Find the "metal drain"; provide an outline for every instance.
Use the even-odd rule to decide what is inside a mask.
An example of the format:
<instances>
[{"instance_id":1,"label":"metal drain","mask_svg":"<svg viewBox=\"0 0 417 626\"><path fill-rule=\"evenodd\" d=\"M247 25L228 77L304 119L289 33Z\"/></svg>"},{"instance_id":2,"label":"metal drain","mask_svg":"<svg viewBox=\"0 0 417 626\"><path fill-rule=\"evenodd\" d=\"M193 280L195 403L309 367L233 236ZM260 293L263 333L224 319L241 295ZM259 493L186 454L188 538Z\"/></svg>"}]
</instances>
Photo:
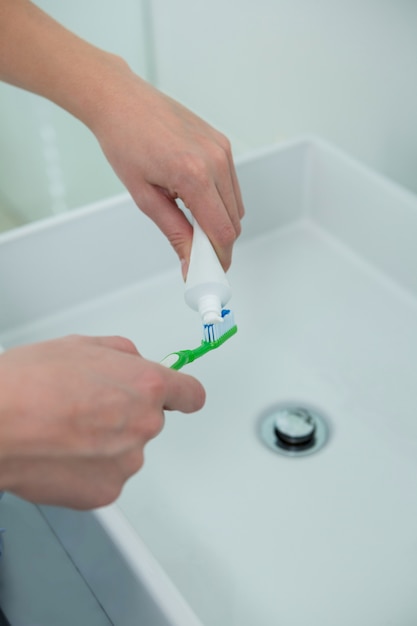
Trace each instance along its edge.
<instances>
[{"instance_id":1,"label":"metal drain","mask_svg":"<svg viewBox=\"0 0 417 626\"><path fill-rule=\"evenodd\" d=\"M328 440L329 429L324 417L314 409L293 403L278 404L271 407L260 416L258 432L262 442L275 452L288 456L296 457L310 455L321 449Z\"/></svg>"}]
</instances>

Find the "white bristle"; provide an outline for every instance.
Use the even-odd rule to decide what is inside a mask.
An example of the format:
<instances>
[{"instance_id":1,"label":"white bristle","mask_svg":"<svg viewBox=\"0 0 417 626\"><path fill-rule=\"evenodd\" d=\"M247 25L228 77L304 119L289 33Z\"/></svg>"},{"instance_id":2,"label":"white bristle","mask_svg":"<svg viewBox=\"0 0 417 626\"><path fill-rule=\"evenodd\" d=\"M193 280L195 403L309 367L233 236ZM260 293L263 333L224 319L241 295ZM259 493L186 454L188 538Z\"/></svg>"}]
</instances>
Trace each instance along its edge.
<instances>
[{"instance_id":1,"label":"white bristle","mask_svg":"<svg viewBox=\"0 0 417 626\"><path fill-rule=\"evenodd\" d=\"M217 323L209 324L205 324L203 328L204 334L204 341L211 343L212 342L217 341L235 325L234 316L232 311L228 310L222 310L222 321Z\"/></svg>"}]
</instances>

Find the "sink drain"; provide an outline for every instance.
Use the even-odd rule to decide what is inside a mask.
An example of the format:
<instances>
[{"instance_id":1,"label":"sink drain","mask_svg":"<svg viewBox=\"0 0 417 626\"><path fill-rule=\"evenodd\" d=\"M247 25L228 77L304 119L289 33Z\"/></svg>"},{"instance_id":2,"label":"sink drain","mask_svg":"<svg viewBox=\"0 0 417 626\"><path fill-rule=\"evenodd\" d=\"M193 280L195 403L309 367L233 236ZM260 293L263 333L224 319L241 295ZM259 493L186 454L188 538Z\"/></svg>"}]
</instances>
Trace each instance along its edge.
<instances>
[{"instance_id":1,"label":"sink drain","mask_svg":"<svg viewBox=\"0 0 417 626\"><path fill-rule=\"evenodd\" d=\"M327 424L322 415L315 410L303 405L293 404L279 404L271 407L261 415L259 423L259 435L263 443L276 452L288 456L304 456L314 453L323 447L328 438L329 430Z\"/></svg>"}]
</instances>

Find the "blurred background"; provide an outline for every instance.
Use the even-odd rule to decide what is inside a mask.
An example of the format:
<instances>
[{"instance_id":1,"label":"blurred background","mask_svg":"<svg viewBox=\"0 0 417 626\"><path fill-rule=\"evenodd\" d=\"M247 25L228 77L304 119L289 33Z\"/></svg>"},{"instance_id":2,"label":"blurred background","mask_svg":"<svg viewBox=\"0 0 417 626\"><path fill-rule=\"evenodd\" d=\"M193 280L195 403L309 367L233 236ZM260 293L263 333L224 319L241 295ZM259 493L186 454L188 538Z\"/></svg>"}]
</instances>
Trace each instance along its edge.
<instances>
[{"instance_id":1,"label":"blurred background","mask_svg":"<svg viewBox=\"0 0 417 626\"><path fill-rule=\"evenodd\" d=\"M230 137L236 157L256 148L311 132L321 136L417 194L417 1L411 0L230 0L36 0L37 4L66 26L94 44L123 56L135 71L162 90L181 102ZM103 157L94 137L81 123L48 101L7 85L0 84L0 230L8 229L119 193L124 189Z\"/></svg>"}]
</instances>

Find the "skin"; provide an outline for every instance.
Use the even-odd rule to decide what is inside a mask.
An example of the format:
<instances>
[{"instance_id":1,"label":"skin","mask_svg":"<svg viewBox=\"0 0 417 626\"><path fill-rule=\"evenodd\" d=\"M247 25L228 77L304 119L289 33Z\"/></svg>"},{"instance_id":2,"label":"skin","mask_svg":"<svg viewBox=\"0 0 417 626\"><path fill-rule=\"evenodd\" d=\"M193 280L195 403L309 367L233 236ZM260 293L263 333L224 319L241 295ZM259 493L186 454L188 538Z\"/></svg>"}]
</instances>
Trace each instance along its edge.
<instances>
[{"instance_id":1,"label":"skin","mask_svg":"<svg viewBox=\"0 0 417 626\"><path fill-rule=\"evenodd\" d=\"M11 349L0 358L0 378L2 385L0 408L1 455L0 460L2 487L30 501L67 506L82 509L108 504L118 496L125 481L140 469L144 460L144 445L164 427L164 410L176 410L188 413L199 410L204 405L205 395L202 385L195 379L142 358L132 342L123 337L71 337Z\"/></svg>"},{"instance_id":2,"label":"skin","mask_svg":"<svg viewBox=\"0 0 417 626\"><path fill-rule=\"evenodd\" d=\"M158 225L171 243L182 261L188 262L193 230L174 201L180 197L209 237L225 270L230 266L233 244L241 231L240 223L244 210L229 143L225 137L183 106L164 95L133 73L123 60L91 45L65 29L27 0L0 0L0 79L44 96L70 112L90 128L97 138L111 165L141 209Z\"/></svg>"},{"instance_id":3,"label":"skin","mask_svg":"<svg viewBox=\"0 0 417 626\"><path fill-rule=\"evenodd\" d=\"M67 30L27 0L0 0L0 79L48 98L75 116L93 132L109 162L142 211L150 217L166 236L178 255L185 277L191 248L192 228L175 201L180 198L208 235L225 270L230 267L233 245L240 232L244 210L229 143L225 137L183 106L164 95L133 73L123 60L91 45ZM86 509L110 503L118 496L126 480L140 469L143 463L145 444L163 428L164 410L198 411L204 404L205 394L202 385L193 378L144 359L128 339L119 337L80 337L76 336L12 349L0 356L0 487L31 501Z\"/></svg>"}]
</instances>

